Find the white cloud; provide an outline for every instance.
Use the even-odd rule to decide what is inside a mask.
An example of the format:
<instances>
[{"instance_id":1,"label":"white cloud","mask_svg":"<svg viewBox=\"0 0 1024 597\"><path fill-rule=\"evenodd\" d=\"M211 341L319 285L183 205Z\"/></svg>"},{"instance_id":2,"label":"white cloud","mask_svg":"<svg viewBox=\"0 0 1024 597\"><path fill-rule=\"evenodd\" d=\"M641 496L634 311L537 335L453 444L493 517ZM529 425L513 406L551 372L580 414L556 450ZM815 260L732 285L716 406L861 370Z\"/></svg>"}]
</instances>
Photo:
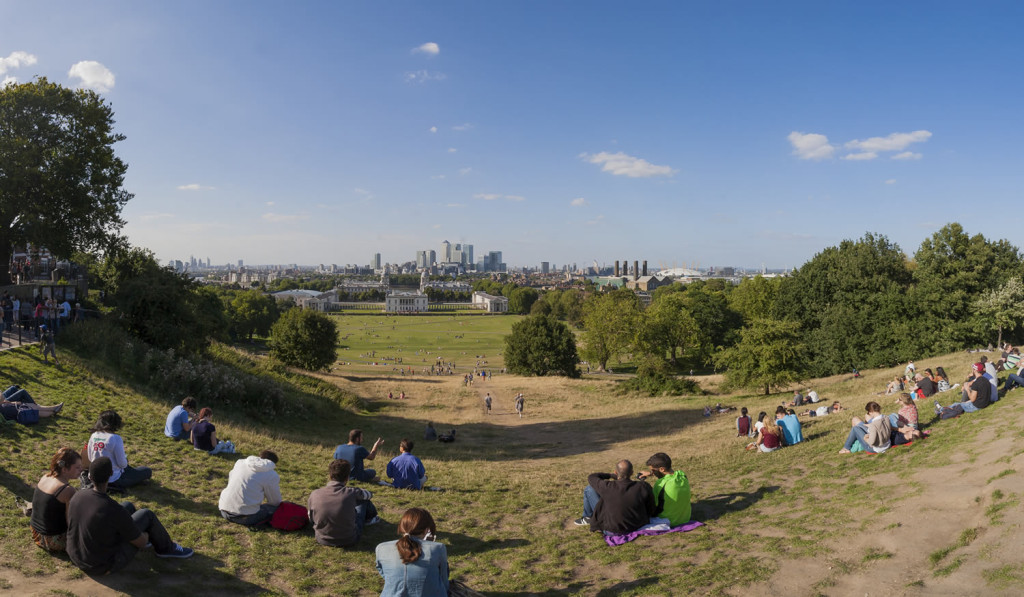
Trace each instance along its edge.
<instances>
[{"instance_id":1,"label":"white cloud","mask_svg":"<svg viewBox=\"0 0 1024 597\"><path fill-rule=\"evenodd\" d=\"M115 85L115 75L101 63L94 61L80 61L72 66L67 75L74 79L79 79L78 87L90 89L100 93L105 93L110 91Z\"/></svg>"},{"instance_id":2,"label":"white cloud","mask_svg":"<svg viewBox=\"0 0 1024 597\"><path fill-rule=\"evenodd\" d=\"M431 128L430 126L429 132L434 133L436 133L438 129L436 126L432 126Z\"/></svg>"},{"instance_id":3,"label":"white cloud","mask_svg":"<svg viewBox=\"0 0 1024 597\"><path fill-rule=\"evenodd\" d=\"M439 45L434 42L427 42L417 47L412 49L411 53L422 53L431 56L437 56L440 52Z\"/></svg>"},{"instance_id":4,"label":"white cloud","mask_svg":"<svg viewBox=\"0 0 1024 597\"><path fill-rule=\"evenodd\" d=\"M425 70L419 70L405 73L405 81L411 83L424 83L430 81L440 81L446 79L446 74L439 72L432 72Z\"/></svg>"},{"instance_id":5,"label":"white cloud","mask_svg":"<svg viewBox=\"0 0 1024 597\"><path fill-rule=\"evenodd\" d=\"M294 214L279 214L270 212L262 215L262 219L268 222L277 223L297 221L301 220L308 219L308 215Z\"/></svg>"},{"instance_id":6,"label":"white cloud","mask_svg":"<svg viewBox=\"0 0 1024 597\"><path fill-rule=\"evenodd\" d=\"M275 205L275 202L271 201L264 202L266 206L271 207Z\"/></svg>"},{"instance_id":7,"label":"white cloud","mask_svg":"<svg viewBox=\"0 0 1024 597\"><path fill-rule=\"evenodd\" d=\"M357 194L365 196L369 196L371 195L370 191L360 188L354 188L353 191Z\"/></svg>"},{"instance_id":8,"label":"white cloud","mask_svg":"<svg viewBox=\"0 0 1024 597\"><path fill-rule=\"evenodd\" d=\"M525 199L525 197L516 195L507 195L506 194L505 199L512 201L517 201L517 202L526 200Z\"/></svg>"},{"instance_id":9,"label":"white cloud","mask_svg":"<svg viewBox=\"0 0 1024 597\"><path fill-rule=\"evenodd\" d=\"M446 151L449 153L456 153L458 149L451 147Z\"/></svg>"},{"instance_id":10,"label":"white cloud","mask_svg":"<svg viewBox=\"0 0 1024 597\"><path fill-rule=\"evenodd\" d=\"M824 135L812 133L808 134L793 131L787 137L794 149L793 154L804 160L819 160L831 158L836 148L828 142L828 138Z\"/></svg>"},{"instance_id":11,"label":"white cloud","mask_svg":"<svg viewBox=\"0 0 1024 597\"><path fill-rule=\"evenodd\" d=\"M668 166L660 166L652 164L643 159L631 156L621 152L615 153L602 152L594 155L584 153L579 156L588 162L596 164L602 164L602 171L615 175L636 178L644 178L658 176L671 176L676 171Z\"/></svg>"},{"instance_id":12,"label":"white cloud","mask_svg":"<svg viewBox=\"0 0 1024 597\"><path fill-rule=\"evenodd\" d=\"M440 229L442 227L441 224L435 224L431 227L434 229Z\"/></svg>"},{"instance_id":13,"label":"white cloud","mask_svg":"<svg viewBox=\"0 0 1024 597\"><path fill-rule=\"evenodd\" d=\"M444 180L447 176L443 174L438 174L440 175L432 175L430 178L433 180Z\"/></svg>"},{"instance_id":14,"label":"white cloud","mask_svg":"<svg viewBox=\"0 0 1024 597\"><path fill-rule=\"evenodd\" d=\"M153 213L149 214L145 214L141 215L138 219L142 221L151 221L161 219L174 218L176 215L169 213Z\"/></svg>"},{"instance_id":15,"label":"white cloud","mask_svg":"<svg viewBox=\"0 0 1024 597\"><path fill-rule=\"evenodd\" d=\"M912 144L927 141L933 134L926 130L919 130L908 133L893 133L885 137L874 137L863 140L854 140L846 143L845 146L851 149L859 149L866 152L895 151L900 151Z\"/></svg>"},{"instance_id":16,"label":"white cloud","mask_svg":"<svg viewBox=\"0 0 1024 597\"><path fill-rule=\"evenodd\" d=\"M577 207L585 206L588 204L585 198L581 197L571 200L570 205Z\"/></svg>"},{"instance_id":17,"label":"white cloud","mask_svg":"<svg viewBox=\"0 0 1024 597\"><path fill-rule=\"evenodd\" d=\"M453 208L458 208L465 207L465 204L457 203L450 203L446 204L446 207Z\"/></svg>"},{"instance_id":18,"label":"white cloud","mask_svg":"<svg viewBox=\"0 0 1024 597\"><path fill-rule=\"evenodd\" d=\"M23 51L14 51L4 58L0 58L0 74L5 74L8 70L36 64L37 60L36 56Z\"/></svg>"},{"instance_id":19,"label":"white cloud","mask_svg":"<svg viewBox=\"0 0 1024 597\"><path fill-rule=\"evenodd\" d=\"M889 179L885 181L886 186L887 185L891 185L896 183L898 181L895 179Z\"/></svg>"},{"instance_id":20,"label":"white cloud","mask_svg":"<svg viewBox=\"0 0 1024 597\"><path fill-rule=\"evenodd\" d=\"M596 225L603 221L605 217L603 214L599 215L595 218L586 222L585 224L588 225Z\"/></svg>"},{"instance_id":21,"label":"white cloud","mask_svg":"<svg viewBox=\"0 0 1024 597\"><path fill-rule=\"evenodd\" d=\"M178 186L176 190L187 191L213 190L215 188L211 186L206 186L195 183L190 183L192 184L187 184Z\"/></svg>"},{"instance_id":22,"label":"white cloud","mask_svg":"<svg viewBox=\"0 0 1024 597\"><path fill-rule=\"evenodd\" d=\"M0 89L9 85L15 84L19 81L16 77L12 76L6 76L0 83Z\"/></svg>"},{"instance_id":23,"label":"white cloud","mask_svg":"<svg viewBox=\"0 0 1024 597\"><path fill-rule=\"evenodd\" d=\"M466 168L461 168L458 172L460 176L465 176L471 173L474 170L470 167L464 167Z\"/></svg>"},{"instance_id":24,"label":"white cloud","mask_svg":"<svg viewBox=\"0 0 1024 597\"><path fill-rule=\"evenodd\" d=\"M891 159L898 160L917 160L922 158L922 154L909 151L907 151L894 155L893 155Z\"/></svg>"},{"instance_id":25,"label":"white cloud","mask_svg":"<svg viewBox=\"0 0 1024 597\"><path fill-rule=\"evenodd\" d=\"M496 200L501 198L503 196L500 194L491 194L480 193L472 196L475 198L490 201Z\"/></svg>"},{"instance_id":26,"label":"white cloud","mask_svg":"<svg viewBox=\"0 0 1024 597\"><path fill-rule=\"evenodd\" d=\"M862 152L858 153L854 153L845 155L840 158L844 160L859 161L863 161L876 159L879 155L875 152Z\"/></svg>"},{"instance_id":27,"label":"white cloud","mask_svg":"<svg viewBox=\"0 0 1024 597\"><path fill-rule=\"evenodd\" d=\"M474 126L470 123L466 123L459 125L452 126L452 130L460 132L470 130Z\"/></svg>"}]
</instances>

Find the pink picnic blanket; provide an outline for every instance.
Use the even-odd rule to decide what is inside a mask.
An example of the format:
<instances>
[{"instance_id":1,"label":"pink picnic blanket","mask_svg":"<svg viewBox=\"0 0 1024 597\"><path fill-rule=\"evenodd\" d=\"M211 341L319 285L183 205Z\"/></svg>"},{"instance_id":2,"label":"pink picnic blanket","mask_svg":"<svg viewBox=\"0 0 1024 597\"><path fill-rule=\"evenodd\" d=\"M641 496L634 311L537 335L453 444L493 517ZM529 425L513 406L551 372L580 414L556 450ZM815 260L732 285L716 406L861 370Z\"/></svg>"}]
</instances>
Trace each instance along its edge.
<instances>
[{"instance_id":1,"label":"pink picnic blanket","mask_svg":"<svg viewBox=\"0 0 1024 597\"><path fill-rule=\"evenodd\" d=\"M618 535L607 535L604 537L606 542L609 546L617 546L630 542L643 535L659 535L674 532L688 532L705 525L704 523L691 520L685 524L665 530L648 530L642 529L630 533Z\"/></svg>"}]
</instances>

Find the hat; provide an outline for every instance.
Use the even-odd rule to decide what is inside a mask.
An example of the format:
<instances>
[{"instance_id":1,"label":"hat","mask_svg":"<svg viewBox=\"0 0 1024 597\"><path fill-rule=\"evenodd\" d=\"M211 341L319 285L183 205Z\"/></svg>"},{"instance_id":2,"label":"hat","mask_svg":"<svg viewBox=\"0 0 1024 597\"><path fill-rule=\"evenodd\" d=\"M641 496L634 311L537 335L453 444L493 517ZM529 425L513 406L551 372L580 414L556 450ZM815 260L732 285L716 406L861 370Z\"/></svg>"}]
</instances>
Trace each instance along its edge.
<instances>
[{"instance_id":1,"label":"hat","mask_svg":"<svg viewBox=\"0 0 1024 597\"><path fill-rule=\"evenodd\" d=\"M99 457L91 462L89 469L89 476L94 484L103 484L108 482L113 472L112 461L107 457Z\"/></svg>"},{"instance_id":2,"label":"hat","mask_svg":"<svg viewBox=\"0 0 1024 597\"><path fill-rule=\"evenodd\" d=\"M984 373L985 368L983 364L979 362L980 363L977 363L973 364L973 368L976 372L980 373Z\"/></svg>"}]
</instances>

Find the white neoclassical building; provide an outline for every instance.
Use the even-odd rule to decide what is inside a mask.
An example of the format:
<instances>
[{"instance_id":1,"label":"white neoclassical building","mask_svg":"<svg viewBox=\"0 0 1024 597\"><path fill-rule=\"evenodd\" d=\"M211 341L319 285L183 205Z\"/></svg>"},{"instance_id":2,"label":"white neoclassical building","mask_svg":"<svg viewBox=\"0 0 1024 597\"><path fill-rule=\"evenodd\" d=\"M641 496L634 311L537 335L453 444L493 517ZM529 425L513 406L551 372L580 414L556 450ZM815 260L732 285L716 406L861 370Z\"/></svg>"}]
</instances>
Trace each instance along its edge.
<instances>
[{"instance_id":1,"label":"white neoclassical building","mask_svg":"<svg viewBox=\"0 0 1024 597\"><path fill-rule=\"evenodd\" d=\"M508 312L508 299L505 297L491 295L483 292L477 291L472 294L472 304L474 308L481 309L491 313L503 313Z\"/></svg>"},{"instance_id":2,"label":"white neoclassical building","mask_svg":"<svg viewBox=\"0 0 1024 597\"><path fill-rule=\"evenodd\" d=\"M391 313L424 313L428 311L428 299L425 294L418 292L403 292L393 291L386 296L385 303L385 311Z\"/></svg>"}]
</instances>

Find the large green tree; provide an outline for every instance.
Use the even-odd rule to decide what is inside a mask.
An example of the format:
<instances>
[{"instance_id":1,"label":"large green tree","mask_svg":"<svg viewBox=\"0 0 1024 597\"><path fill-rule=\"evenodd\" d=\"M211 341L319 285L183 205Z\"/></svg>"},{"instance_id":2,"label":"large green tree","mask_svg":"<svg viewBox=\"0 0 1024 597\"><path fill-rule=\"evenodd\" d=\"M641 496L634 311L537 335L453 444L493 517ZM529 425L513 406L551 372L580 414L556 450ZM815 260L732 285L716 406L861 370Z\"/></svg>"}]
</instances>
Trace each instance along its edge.
<instances>
[{"instance_id":1,"label":"large green tree","mask_svg":"<svg viewBox=\"0 0 1024 597\"><path fill-rule=\"evenodd\" d=\"M0 87L0 265L0 283L8 280L7 266L12 247L29 243L47 248L57 256L68 257L75 251L88 251L109 246L123 225L120 212L133 195L122 188L127 165L114 154L113 145L125 137L113 131L114 120L112 108L95 91L71 90L40 77L31 82Z\"/></svg>"},{"instance_id":2,"label":"large green tree","mask_svg":"<svg viewBox=\"0 0 1024 597\"><path fill-rule=\"evenodd\" d=\"M566 325L550 315L532 315L512 325L511 332L505 339L504 359L510 372L521 375L529 375L544 376L552 373L574 378L580 375L577 367L578 359L575 340L573 334Z\"/></svg>"},{"instance_id":3,"label":"large green tree","mask_svg":"<svg viewBox=\"0 0 1024 597\"><path fill-rule=\"evenodd\" d=\"M736 345L717 354L715 360L717 366L725 370L726 385L730 387L761 388L767 396L773 389L782 389L805 378L806 350L801 340L798 323L794 321L784 321L769 319L757 319L741 330L741 340Z\"/></svg>"},{"instance_id":4,"label":"large green tree","mask_svg":"<svg viewBox=\"0 0 1024 597\"><path fill-rule=\"evenodd\" d=\"M334 321L327 315L308 309L293 308L284 313L272 327L270 343L271 355L286 364L313 371L327 369L336 359L337 327Z\"/></svg>"},{"instance_id":5,"label":"large green tree","mask_svg":"<svg viewBox=\"0 0 1024 597\"><path fill-rule=\"evenodd\" d=\"M254 333L264 337L269 334L272 326L279 316L278 305L274 298L258 290L250 290L237 294L231 302L229 314L232 325L237 335L244 336L251 341Z\"/></svg>"},{"instance_id":6,"label":"large green tree","mask_svg":"<svg viewBox=\"0 0 1024 597\"><path fill-rule=\"evenodd\" d=\"M1003 336L1003 331L1012 331L1021 325L1021 310L1024 303L1024 282L1018 277L1012 277L1000 287L986 292L975 300L974 309L978 316L979 322L983 332L989 333L993 330L997 331L997 346L1002 346Z\"/></svg>"},{"instance_id":7,"label":"large green tree","mask_svg":"<svg viewBox=\"0 0 1024 597\"><path fill-rule=\"evenodd\" d=\"M632 291L625 289L620 289L605 293L596 293L587 298L583 305L583 356L589 360L597 363L600 370L606 370L609 360L617 358L633 345L637 334L640 315L640 301Z\"/></svg>"},{"instance_id":8,"label":"large green tree","mask_svg":"<svg viewBox=\"0 0 1024 597\"><path fill-rule=\"evenodd\" d=\"M673 365L678 366L684 360L701 356L702 337L697 323L688 311L688 301L682 293L674 293L663 296L644 311L642 315L637 337L637 345L640 350L656 358L667 359Z\"/></svg>"},{"instance_id":9,"label":"large green tree","mask_svg":"<svg viewBox=\"0 0 1024 597\"><path fill-rule=\"evenodd\" d=\"M508 296L508 308L510 313L529 314L533 305L539 299L539 294L536 289L528 287L517 287L512 290Z\"/></svg>"}]
</instances>

